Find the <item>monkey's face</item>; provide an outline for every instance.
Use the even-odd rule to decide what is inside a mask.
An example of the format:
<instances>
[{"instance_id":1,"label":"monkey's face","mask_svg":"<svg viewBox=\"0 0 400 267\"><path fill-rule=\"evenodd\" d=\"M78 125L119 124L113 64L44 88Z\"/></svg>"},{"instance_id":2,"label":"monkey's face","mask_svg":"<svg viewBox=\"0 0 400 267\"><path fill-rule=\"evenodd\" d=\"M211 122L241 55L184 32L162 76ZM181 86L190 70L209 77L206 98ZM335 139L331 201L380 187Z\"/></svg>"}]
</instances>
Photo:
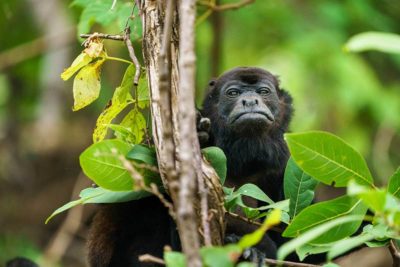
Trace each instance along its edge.
<instances>
[{"instance_id":1,"label":"monkey's face","mask_svg":"<svg viewBox=\"0 0 400 267\"><path fill-rule=\"evenodd\" d=\"M254 133L258 134L263 131L267 132L269 128L273 126L279 111L279 99L276 86L268 77L260 77L255 81L251 79L252 83L245 80L237 79L231 80L225 83L220 89L218 112L225 120L225 124L228 128L236 133L243 135L250 135Z\"/></svg>"},{"instance_id":2,"label":"monkey's face","mask_svg":"<svg viewBox=\"0 0 400 267\"><path fill-rule=\"evenodd\" d=\"M226 72L217 79L210 81L209 86L209 91L203 104L202 114L211 120L212 133L215 140L226 138L226 134L233 133L235 138L240 137L264 137L264 134L281 133L286 131L288 125L292 114L292 100L289 94L280 88L278 79L268 71L259 68L251 67L239 67Z\"/></svg>"}]
</instances>

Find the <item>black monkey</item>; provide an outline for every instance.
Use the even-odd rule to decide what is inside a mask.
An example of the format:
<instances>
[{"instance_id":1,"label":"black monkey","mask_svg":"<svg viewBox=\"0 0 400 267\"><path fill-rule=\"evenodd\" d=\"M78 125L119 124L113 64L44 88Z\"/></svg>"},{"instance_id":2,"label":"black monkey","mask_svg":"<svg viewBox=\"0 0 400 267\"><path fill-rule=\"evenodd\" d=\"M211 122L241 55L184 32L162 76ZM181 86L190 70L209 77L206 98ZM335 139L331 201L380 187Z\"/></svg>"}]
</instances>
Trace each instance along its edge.
<instances>
[{"instance_id":1,"label":"black monkey","mask_svg":"<svg viewBox=\"0 0 400 267\"><path fill-rule=\"evenodd\" d=\"M280 88L278 79L269 72L259 68L249 67L240 67L231 70L209 83L209 91L204 101L202 115L211 119L211 127L209 145L215 145L221 148L226 154L228 171L226 184L237 188L246 183L253 183L259 186L274 201L283 200L283 177L289 154L283 135L287 130L293 112L292 105L292 99L286 91ZM228 217L227 230L228 241L236 241L242 235L254 231L255 227ZM258 247L259 252L263 251L267 257L276 258L276 247L283 243L278 234L272 237L274 241L266 235ZM262 256L256 253L249 258L255 260L262 260Z\"/></svg>"},{"instance_id":2,"label":"black monkey","mask_svg":"<svg viewBox=\"0 0 400 267\"><path fill-rule=\"evenodd\" d=\"M13 259L6 262L6 267L38 267L38 265L29 259L21 257L17 257Z\"/></svg>"},{"instance_id":3,"label":"black monkey","mask_svg":"<svg viewBox=\"0 0 400 267\"><path fill-rule=\"evenodd\" d=\"M283 176L289 154L283 135L287 130L292 114L292 99L288 93L279 87L278 79L269 72L259 68L249 67L239 67L225 73L216 80L212 80L209 84L210 89L204 101L202 114L211 119L210 144L220 147L226 154L228 168L227 183L237 187L245 183L255 183L275 201L283 200L283 192L282 188Z\"/></svg>"},{"instance_id":4,"label":"black monkey","mask_svg":"<svg viewBox=\"0 0 400 267\"><path fill-rule=\"evenodd\" d=\"M286 130L292 114L292 100L288 93L280 88L277 78L270 73L259 68L248 68L240 67L227 72L209 84L209 91L204 101L202 115L211 120L211 130L204 135L199 134L200 141L208 140L208 145L215 145L223 149L228 159L228 174L226 183L237 187L245 183L255 183L260 187L275 201L281 200L283 196L282 186L284 169L289 156L288 150L283 138L283 134ZM94 219L88 240L90 267L123 266L154 266L150 264L139 263L138 259L139 255L146 253L161 257L164 244L172 245L174 249L179 249L175 225L169 216L167 210L155 196L143 199L125 203L103 205ZM241 235L251 232L257 228L239 221L228 221L227 234ZM269 236L265 236L259 247L269 257L275 257L276 251L276 246ZM201 127L207 129L208 125L204 120L199 120ZM251 258L258 257L262 259L257 251Z\"/></svg>"}]
</instances>

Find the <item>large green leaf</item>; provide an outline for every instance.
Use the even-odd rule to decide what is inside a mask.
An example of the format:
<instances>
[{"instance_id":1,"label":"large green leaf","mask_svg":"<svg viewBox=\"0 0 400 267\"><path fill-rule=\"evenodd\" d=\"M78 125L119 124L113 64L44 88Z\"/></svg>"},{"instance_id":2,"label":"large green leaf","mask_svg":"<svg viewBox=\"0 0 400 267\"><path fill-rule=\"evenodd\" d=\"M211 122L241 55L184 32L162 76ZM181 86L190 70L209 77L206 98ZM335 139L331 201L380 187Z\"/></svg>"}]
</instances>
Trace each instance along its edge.
<instances>
[{"instance_id":1,"label":"large green leaf","mask_svg":"<svg viewBox=\"0 0 400 267\"><path fill-rule=\"evenodd\" d=\"M358 229L367 210L367 207L362 202L362 201L356 198L348 196L343 196L335 199L315 204L306 208L296 216L286 229L282 235L286 237L295 237L331 220L333 220L348 215L358 215L361 219L358 221L354 221L337 226L325 232L320 236L315 238L312 241L313 244L324 244L338 240L339 240L352 234Z\"/></svg>"},{"instance_id":2,"label":"large green leaf","mask_svg":"<svg viewBox=\"0 0 400 267\"><path fill-rule=\"evenodd\" d=\"M388 188L388 192L395 196L395 197L400 198L400 169L399 167L389 180Z\"/></svg>"},{"instance_id":3,"label":"large green leaf","mask_svg":"<svg viewBox=\"0 0 400 267\"><path fill-rule=\"evenodd\" d=\"M224 153L220 148L216 147L209 147L202 149L202 153L207 160L208 161L209 161L215 170L220 179L222 185L223 184L224 184L226 178L227 170L227 161L226 157Z\"/></svg>"},{"instance_id":4,"label":"large green leaf","mask_svg":"<svg viewBox=\"0 0 400 267\"><path fill-rule=\"evenodd\" d=\"M353 52L359 52L371 50L375 50L383 52L391 53L395 53L400 54L400 35L391 33L375 32L367 32L361 33L356 35L349 39L345 46L345 50Z\"/></svg>"},{"instance_id":5,"label":"large green leaf","mask_svg":"<svg viewBox=\"0 0 400 267\"><path fill-rule=\"evenodd\" d=\"M298 248L309 243L317 238L322 236L327 232L332 232L332 229L339 229L343 225L347 225L355 222L356 223L360 222L364 216L350 215L345 216L333 219L315 227L306 232L302 233L301 235L296 238L291 240L280 247L277 253L278 259L282 260L288 255L293 252Z\"/></svg>"},{"instance_id":6,"label":"large green leaf","mask_svg":"<svg viewBox=\"0 0 400 267\"><path fill-rule=\"evenodd\" d=\"M357 183L374 187L371 174L363 157L349 145L336 136L326 132L312 131L314 132L286 134L285 138L287 142L293 158L299 167L314 178L326 184L338 187L345 187L350 180L354 179Z\"/></svg>"},{"instance_id":7,"label":"large green leaf","mask_svg":"<svg viewBox=\"0 0 400 267\"><path fill-rule=\"evenodd\" d=\"M55 216L75 206L90 203L112 203L125 202L139 199L152 195L148 192L144 191L118 191L118 192L107 190L101 187L95 188L87 188L81 191L80 195L80 199L72 201L64 205L56 210L47 218L46 223L52 219Z\"/></svg>"},{"instance_id":8,"label":"large green leaf","mask_svg":"<svg viewBox=\"0 0 400 267\"><path fill-rule=\"evenodd\" d=\"M284 188L285 198L290 200L289 210L289 214L292 218L311 203L314 197L314 190L318 182L310 176L302 171L297 165L291 157L287 164L284 177Z\"/></svg>"},{"instance_id":9,"label":"large green leaf","mask_svg":"<svg viewBox=\"0 0 400 267\"><path fill-rule=\"evenodd\" d=\"M87 148L80 156L80 164L84 173L98 185L104 188L114 191L118 191L133 190L133 181L131 175L124 167L120 157L126 155L131 150L132 146L119 140L113 139L115 140L105 140L94 144Z\"/></svg>"}]
</instances>

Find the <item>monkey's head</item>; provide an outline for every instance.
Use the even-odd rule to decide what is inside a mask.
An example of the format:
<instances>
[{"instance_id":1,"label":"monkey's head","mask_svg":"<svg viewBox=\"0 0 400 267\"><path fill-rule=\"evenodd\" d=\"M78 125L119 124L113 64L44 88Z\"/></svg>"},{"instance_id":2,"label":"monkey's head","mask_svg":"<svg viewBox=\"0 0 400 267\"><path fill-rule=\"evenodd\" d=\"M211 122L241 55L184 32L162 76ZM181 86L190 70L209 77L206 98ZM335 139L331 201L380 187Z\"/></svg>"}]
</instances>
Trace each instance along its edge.
<instances>
[{"instance_id":1,"label":"monkey's head","mask_svg":"<svg viewBox=\"0 0 400 267\"><path fill-rule=\"evenodd\" d=\"M292 100L288 93L280 88L278 79L268 71L259 68L251 67L238 67L227 72L209 83L209 91L204 102L203 111L203 115L211 119L212 129L215 139L219 136L218 132L223 131L225 137L226 134L233 135L237 137L255 137L267 135L271 135L275 133L283 133L287 128L292 112Z\"/></svg>"}]
</instances>

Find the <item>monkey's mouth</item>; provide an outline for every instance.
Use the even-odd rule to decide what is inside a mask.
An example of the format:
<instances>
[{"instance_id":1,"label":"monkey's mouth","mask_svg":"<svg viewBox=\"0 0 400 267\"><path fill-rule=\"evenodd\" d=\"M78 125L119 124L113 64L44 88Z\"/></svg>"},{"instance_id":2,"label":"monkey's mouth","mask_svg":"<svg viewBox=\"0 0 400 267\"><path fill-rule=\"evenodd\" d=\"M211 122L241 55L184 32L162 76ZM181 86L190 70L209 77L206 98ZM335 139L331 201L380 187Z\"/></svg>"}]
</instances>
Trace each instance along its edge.
<instances>
[{"instance_id":1,"label":"monkey's mouth","mask_svg":"<svg viewBox=\"0 0 400 267\"><path fill-rule=\"evenodd\" d=\"M265 111L259 110L255 111L251 111L241 112L236 115L232 121L232 123L234 123L242 121L265 121L269 124L273 123L274 121L275 120L273 115L272 114Z\"/></svg>"}]
</instances>

